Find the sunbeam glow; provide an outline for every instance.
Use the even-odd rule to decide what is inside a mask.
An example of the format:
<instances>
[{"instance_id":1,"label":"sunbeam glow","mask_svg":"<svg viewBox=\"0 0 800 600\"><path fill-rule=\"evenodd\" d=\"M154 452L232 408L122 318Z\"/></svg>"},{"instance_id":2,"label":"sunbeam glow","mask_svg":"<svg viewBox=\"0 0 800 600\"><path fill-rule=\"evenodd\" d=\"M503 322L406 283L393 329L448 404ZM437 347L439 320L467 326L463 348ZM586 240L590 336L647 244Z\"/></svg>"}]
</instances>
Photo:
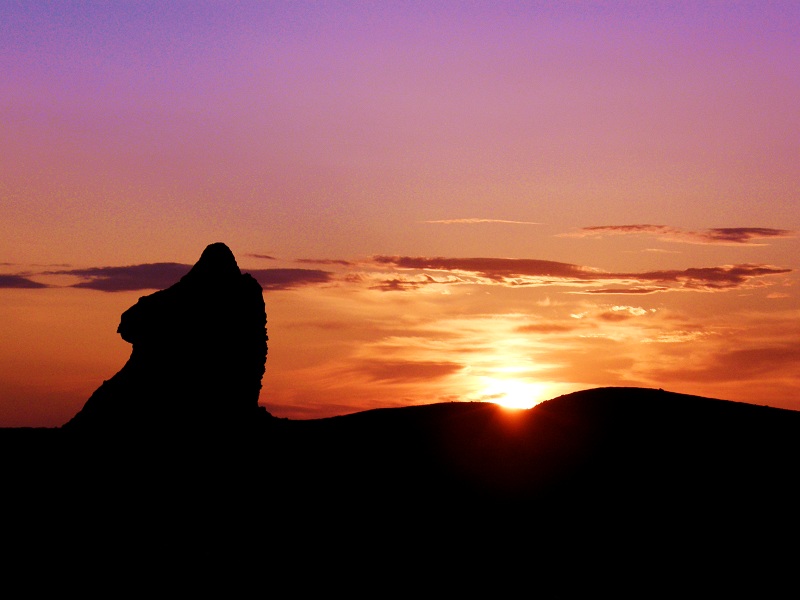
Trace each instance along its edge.
<instances>
[{"instance_id":1,"label":"sunbeam glow","mask_svg":"<svg viewBox=\"0 0 800 600\"><path fill-rule=\"evenodd\" d=\"M510 408L529 409L543 400L543 385L536 383L514 378L501 378L485 377L480 394L480 400L495 403Z\"/></svg>"}]
</instances>

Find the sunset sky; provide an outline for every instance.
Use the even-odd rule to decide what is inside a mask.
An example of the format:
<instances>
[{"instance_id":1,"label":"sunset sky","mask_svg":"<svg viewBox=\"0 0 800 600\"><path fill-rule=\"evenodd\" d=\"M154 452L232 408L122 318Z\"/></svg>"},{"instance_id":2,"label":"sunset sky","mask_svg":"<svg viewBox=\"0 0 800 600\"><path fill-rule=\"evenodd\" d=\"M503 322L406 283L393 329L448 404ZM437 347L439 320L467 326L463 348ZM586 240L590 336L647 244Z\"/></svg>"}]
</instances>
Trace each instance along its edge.
<instances>
[{"instance_id":1,"label":"sunset sky","mask_svg":"<svg viewBox=\"0 0 800 600\"><path fill-rule=\"evenodd\" d=\"M59 426L74 416L95 389L124 365L132 348L115 333L121 313L143 296L175 283L213 242L224 242L264 288L270 348L260 401L274 416L304 419L416 404L488 400L524 407L575 390L604 386L641 386L800 410L800 1L615 2L218 2L190 1L48 2L0 1L0 426Z\"/></svg>"}]
</instances>

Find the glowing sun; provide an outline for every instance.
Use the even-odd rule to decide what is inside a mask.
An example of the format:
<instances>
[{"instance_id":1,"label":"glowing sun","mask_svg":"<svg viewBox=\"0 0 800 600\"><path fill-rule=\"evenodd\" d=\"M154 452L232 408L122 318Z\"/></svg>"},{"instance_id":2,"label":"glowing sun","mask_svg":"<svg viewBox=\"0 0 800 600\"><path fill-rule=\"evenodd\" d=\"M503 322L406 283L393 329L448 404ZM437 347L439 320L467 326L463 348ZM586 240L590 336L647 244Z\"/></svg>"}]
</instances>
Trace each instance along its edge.
<instances>
[{"instance_id":1,"label":"glowing sun","mask_svg":"<svg viewBox=\"0 0 800 600\"><path fill-rule=\"evenodd\" d=\"M542 401L543 385L514 378L485 378L483 387L481 391L481 396L484 401L492 402L510 408L525 409L530 408Z\"/></svg>"}]
</instances>

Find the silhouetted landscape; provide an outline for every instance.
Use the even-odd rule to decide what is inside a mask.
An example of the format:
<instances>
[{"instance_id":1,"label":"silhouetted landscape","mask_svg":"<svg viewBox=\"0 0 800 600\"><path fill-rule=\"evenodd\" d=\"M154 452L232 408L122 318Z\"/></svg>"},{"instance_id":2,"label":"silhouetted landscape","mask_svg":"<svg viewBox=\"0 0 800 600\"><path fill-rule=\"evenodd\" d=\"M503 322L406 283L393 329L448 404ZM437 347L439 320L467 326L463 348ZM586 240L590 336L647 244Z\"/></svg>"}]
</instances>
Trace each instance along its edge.
<instances>
[{"instance_id":1,"label":"silhouetted landscape","mask_svg":"<svg viewBox=\"0 0 800 600\"><path fill-rule=\"evenodd\" d=\"M614 387L591 389L554 398L527 410L511 410L486 402L457 402L371 410L330 418L303 420L276 418L257 404L267 353L266 313L260 285L239 270L227 245L211 244L191 272L172 287L142 298L122 316L119 334L134 345L129 362L111 379L102 383L76 416L59 428L19 428L0 431L5 467L4 498L15 535L6 539L13 554L41 561L80 555L80 561L127 560L144 552L155 564L178 556L210 565L222 555L270 562L318 561L360 564L365 560L423 561L459 558L481 563L501 554L533 566L542 553L577 566L579 560L651 567L660 572L702 568L710 560L749 561L777 556L796 543L797 495L795 483L800 437L800 412L645 388Z\"/></svg>"}]
</instances>

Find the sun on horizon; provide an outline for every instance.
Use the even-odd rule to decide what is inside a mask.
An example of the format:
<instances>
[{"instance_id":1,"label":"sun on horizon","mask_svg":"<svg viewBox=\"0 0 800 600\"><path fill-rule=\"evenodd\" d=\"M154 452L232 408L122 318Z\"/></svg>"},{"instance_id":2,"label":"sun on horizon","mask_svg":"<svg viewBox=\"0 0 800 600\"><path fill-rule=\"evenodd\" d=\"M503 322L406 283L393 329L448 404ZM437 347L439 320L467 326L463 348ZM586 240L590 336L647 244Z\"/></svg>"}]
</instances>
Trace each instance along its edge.
<instances>
[{"instance_id":1,"label":"sun on horizon","mask_svg":"<svg viewBox=\"0 0 800 600\"><path fill-rule=\"evenodd\" d=\"M481 401L495 403L507 408L520 409L529 409L545 400L547 388L544 384L510 376L508 377L482 377L482 387L479 394Z\"/></svg>"}]
</instances>

